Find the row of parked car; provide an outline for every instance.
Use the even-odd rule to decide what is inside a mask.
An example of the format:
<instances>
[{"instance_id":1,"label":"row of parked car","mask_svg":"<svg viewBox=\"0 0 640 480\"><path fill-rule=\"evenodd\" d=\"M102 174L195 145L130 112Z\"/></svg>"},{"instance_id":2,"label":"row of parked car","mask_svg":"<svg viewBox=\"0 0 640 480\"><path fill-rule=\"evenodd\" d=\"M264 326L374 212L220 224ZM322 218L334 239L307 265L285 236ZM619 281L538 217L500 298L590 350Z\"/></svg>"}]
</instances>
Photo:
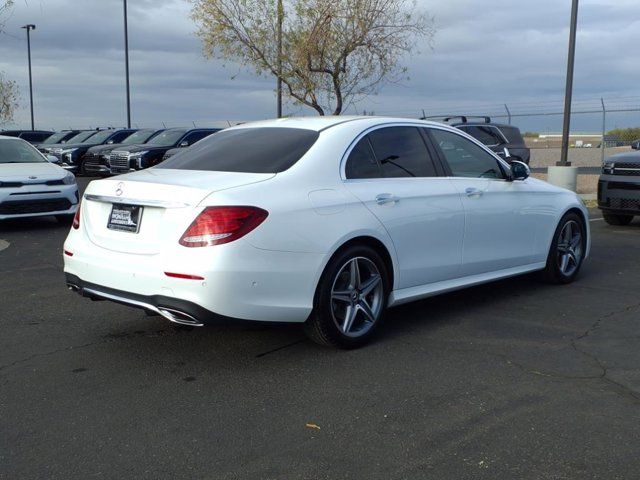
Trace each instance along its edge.
<instances>
[{"instance_id":1,"label":"row of parked car","mask_svg":"<svg viewBox=\"0 0 640 480\"><path fill-rule=\"evenodd\" d=\"M127 129L86 130L68 130L59 132L37 131L22 131L0 132L1 135L17 136L32 143L44 154L55 158L57 163L64 168L76 174L105 176L126 173L156 165L179 151L220 130L215 128ZM530 152L516 126L493 123L489 117L449 116L441 120L463 131L480 141L508 161L517 160L529 164Z\"/></svg>"},{"instance_id":2,"label":"row of parked car","mask_svg":"<svg viewBox=\"0 0 640 480\"><path fill-rule=\"evenodd\" d=\"M153 166L183 149L220 130L215 128L128 129L71 130L56 132L47 132L18 131L0 132L4 136L15 136L28 141L55 162L67 170L77 174L106 176L125 173ZM45 132L49 135L43 139Z\"/></svg>"}]
</instances>

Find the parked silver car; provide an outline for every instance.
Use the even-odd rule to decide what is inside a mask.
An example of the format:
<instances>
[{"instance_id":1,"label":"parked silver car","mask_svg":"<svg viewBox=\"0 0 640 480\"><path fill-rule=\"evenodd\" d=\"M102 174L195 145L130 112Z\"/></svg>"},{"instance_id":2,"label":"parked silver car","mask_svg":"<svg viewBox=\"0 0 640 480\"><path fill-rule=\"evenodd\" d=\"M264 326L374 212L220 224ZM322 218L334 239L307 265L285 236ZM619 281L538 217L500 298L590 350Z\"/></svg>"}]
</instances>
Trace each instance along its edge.
<instances>
[{"instance_id":1,"label":"parked silver car","mask_svg":"<svg viewBox=\"0 0 640 480\"><path fill-rule=\"evenodd\" d=\"M79 200L77 183L73 174L54 164L34 147L22 139L0 135L0 220L15 218L54 215L59 221L71 221L77 209Z\"/></svg>"}]
</instances>

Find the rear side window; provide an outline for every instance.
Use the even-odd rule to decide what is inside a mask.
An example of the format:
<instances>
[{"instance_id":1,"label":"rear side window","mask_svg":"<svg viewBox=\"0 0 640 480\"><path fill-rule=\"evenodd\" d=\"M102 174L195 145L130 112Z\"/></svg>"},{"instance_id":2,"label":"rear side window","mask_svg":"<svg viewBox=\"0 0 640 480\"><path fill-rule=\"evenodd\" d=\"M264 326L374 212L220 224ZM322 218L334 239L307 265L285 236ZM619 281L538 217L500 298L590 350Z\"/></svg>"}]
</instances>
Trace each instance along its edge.
<instances>
[{"instance_id":1,"label":"rear side window","mask_svg":"<svg viewBox=\"0 0 640 480\"><path fill-rule=\"evenodd\" d=\"M348 157L345 170L346 178L349 179L356 179L377 178L381 177L381 171L371 148L368 137L363 137L353 149Z\"/></svg>"},{"instance_id":2,"label":"rear side window","mask_svg":"<svg viewBox=\"0 0 640 480\"><path fill-rule=\"evenodd\" d=\"M189 144L187 145L192 145L203 138L213 133L214 132L208 131L197 131L189 134L183 139L183 143L185 141Z\"/></svg>"},{"instance_id":3,"label":"rear side window","mask_svg":"<svg viewBox=\"0 0 640 480\"><path fill-rule=\"evenodd\" d=\"M311 147L319 137L319 133L311 130L292 128L246 128L242 129L224 130L204 139L180 154L170 158L155 168L252 173L278 173L286 170L295 164Z\"/></svg>"},{"instance_id":4,"label":"rear side window","mask_svg":"<svg viewBox=\"0 0 640 480\"><path fill-rule=\"evenodd\" d=\"M510 143L517 144L523 144L524 142L520 130L516 127L500 127L500 130Z\"/></svg>"},{"instance_id":5,"label":"rear side window","mask_svg":"<svg viewBox=\"0 0 640 480\"><path fill-rule=\"evenodd\" d=\"M387 127L372 131L368 136L376 157L381 166L383 177L430 177L437 176L434 165L420 131L414 127Z\"/></svg>"},{"instance_id":6,"label":"rear side window","mask_svg":"<svg viewBox=\"0 0 640 480\"><path fill-rule=\"evenodd\" d=\"M463 131L475 138L485 145L490 146L500 145L504 143L504 140L496 128L491 126L459 126L458 128Z\"/></svg>"}]
</instances>

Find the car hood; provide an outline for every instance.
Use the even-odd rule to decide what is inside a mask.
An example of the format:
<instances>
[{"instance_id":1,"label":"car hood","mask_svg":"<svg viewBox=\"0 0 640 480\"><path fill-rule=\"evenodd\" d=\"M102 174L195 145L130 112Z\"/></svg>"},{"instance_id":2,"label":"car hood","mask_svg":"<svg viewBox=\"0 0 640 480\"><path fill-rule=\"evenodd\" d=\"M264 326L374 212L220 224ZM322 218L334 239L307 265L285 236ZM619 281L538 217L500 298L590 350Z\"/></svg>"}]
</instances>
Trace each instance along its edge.
<instances>
[{"instance_id":1,"label":"car hood","mask_svg":"<svg viewBox=\"0 0 640 480\"><path fill-rule=\"evenodd\" d=\"M46 146L46 148L50 150L59 149L66 150L72 148L88 148L99 144L82 143L74 144L70 144L64 143L66 144L55 144Z\"/></svg>"},{"instance_id":2,"label":"car hood","mask_svg":"<svg viewBox=\"0 0 640 480\"><path fill-rule=\"evenodd\" d=\"M123 149L127 147L120 144L105 144L103 145L97 145L93 146L88 149L88 153L97 154L103 153L107 151L110 151L116 149Z\"/></svg>"},{"instance_id":3,"label":"car hood","mask_svg":"<svg viewBox=\"0 0 640 480\"><path fill-rule=\"evenodd\" d=\"M631 152L625 152L613 155L605 159L605 162L612 162L635 163L640 164L640 151L633 151Z\"/></svg>"},{"instance_id":4,"label":"car hood","mask_svg":"<svg viewBox=\"0 0 640 480\"><path fill-rule=\"evenodd\" d=\"M46 179L52 179L63 178L66 174L65 170L49 162L32 163L0 163L0 181L9 179L14 180L31 177L31 176Z\"/></svg>"},{"instance_id":5,"label":"car hood","mask_svg":"<svg viewBox=\"0 0 640 480\"><path fill-rule=\"evenodd\" d=\"M119 147L113 150L124 151L132 153L143 151L166 151L174 146L155 146L147 144L139 144L137 145L131 145Z\"/></svg>"}]
</instances>

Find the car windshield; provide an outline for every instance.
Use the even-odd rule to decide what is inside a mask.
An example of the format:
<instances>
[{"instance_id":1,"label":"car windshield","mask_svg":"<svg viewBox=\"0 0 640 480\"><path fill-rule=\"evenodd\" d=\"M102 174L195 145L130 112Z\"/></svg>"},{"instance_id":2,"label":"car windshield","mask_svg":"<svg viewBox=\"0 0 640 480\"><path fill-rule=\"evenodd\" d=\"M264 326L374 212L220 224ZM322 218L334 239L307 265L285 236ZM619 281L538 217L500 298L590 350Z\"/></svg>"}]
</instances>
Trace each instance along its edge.
<instances>
[{"instance_id":1,"label":"car windshield","mask_svg":"<svg viewBox=\"0 0 640 480\"><path fill-rule=\"evenodd\" d=\"M42 155L33 147L25 141L13 140L0 140L0 164L17 163L41 163L46 161Z\"/></svg>"},{"instance_id":2,"label":"car windshield","mask_svg":"<svg viewBox=\"0 0 640 480\"><path fill-rule=\"evenodd\" d=\"M100 144L101 144L109 138L114 132L113 130L102 130L104 131L99 131L94 135L88 138L81 143Z\"/></svg>"},{"instance_id":3,"label":"car windshield","mask_svg":"<svg viewBox=\"0 0 640 480\"><path fill-rule=\"evenodd\" d=\"M58 132L51 135L42 142L42 144L56 144L60 142L69 133L67 132Z\"/></svg>"},{"instance_id":4,"label":"car windshield","mask_svg":"<svg viewBox=\"0 0 640 480\"><path fill-rule=\"evenodd\" d=\"M183 136L187 131L186 129L178 129L176 130L168 130L158 135L149 141L147 145L162 146L172 146L176 144Z\"/></svg>"},{"instance_id":5,"label":"car windshield","mask_svg":"<svg viewBox=\"0 0 640 480\"><path fill-rule=\"evenodd\" d=\"M85 140L96 133L96 131L83 131L85 132L81 132L69 139L66 143L71 144L75 144L84 142Z\"/></svg>"},{"instance_id":6,"label":"car windshield","mask_svg":"<svg viewBox=\"0 0 640 480\"><path fill-rule=\"evenodd\" d=\"M205 138L182 152L161 163L157 168L232 172L255 173L278 173L286 170L296 163L311 147L319 137L318 131L297 128L265 127L224 130Z\"/></svg>"},{"instance_id":7,"label":"car windshield","mask_svg":"<svg viewBox=\"0 0 640 480\"><path fill-rule=\"evenodd\" d=\"M146 142L155 132L155 130L139 130L131 135L121 142L124 145L142 144Z\"/></svg>"}]
</instances>

